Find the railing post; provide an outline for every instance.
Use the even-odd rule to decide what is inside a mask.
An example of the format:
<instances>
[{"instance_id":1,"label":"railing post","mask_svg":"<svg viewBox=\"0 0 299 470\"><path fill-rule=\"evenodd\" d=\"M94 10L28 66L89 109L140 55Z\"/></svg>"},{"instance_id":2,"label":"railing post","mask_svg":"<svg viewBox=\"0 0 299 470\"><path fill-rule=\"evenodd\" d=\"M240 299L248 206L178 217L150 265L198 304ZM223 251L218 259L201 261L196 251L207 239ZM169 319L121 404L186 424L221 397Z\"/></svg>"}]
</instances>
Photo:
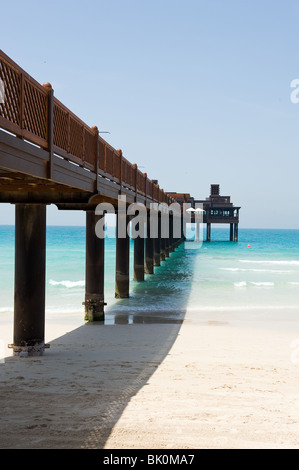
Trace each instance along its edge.
<instances>
[{"instance_id":1,"label":"railing post","mask_svg":"<svg viewBox=\"0 0 299 470\"><path fill-rule=\"evenodd\" d=\"M49 156L48 173L48 177L49 179L53 179L53 150L54 128L54 91L50 83L43 83L43 87L47 90L48 94L48 123L47 121L48 127L48 148Z\"/></svg>"},{"instance_id":2,"label":"railing post","mask_svg":"<svg viewBox=\"0 0 299 470\"><path fill-rule=\"evenodd\" d=\"M105 146L104 144L104 172L107 173L107 149L106 151L107 147L106 144Z\"/></svg>"},{"instance_id":3,"label":"railing post","mask_svg":"<svg viewBox=\"0 0 299 470\"><path fill-rule=\"evenodd\" d=\"M95 166L96 178L95 187L95 191L98 192L99 190L99 133L98 128L97 126L93 126L92 129L94 131L96 140L96 153Z\"/></svg>"},{"instance_id":4,"label":"railing post","mask_svg":"<svg viewBox=\"0 0 299 470\"><path fill-rule=\"evenodd\" d=\"M123 193L122 192L122 185L123 169L123 158L122 151L123 150L119 149L118 150L120 156L119 173L119 187L120 185L119 194Z\"/></svg>"},{"instance_id":5,"label":"railing post","mask_svg":"<svg viewBox=\"0 0 299 470\"><path fill-rule=\"evenodd\" d=\"M70 153L70 133L71 135L70 126L71 128L70 123L71 119L70 117L70 113L67 114L68 118L67 135L67 153Z\"/></svg>"},{"instance_id":6,"label":"railing post","mask_svg":"<svg viewBox=\"0 0 299 470\"><path fill-rule=\"evenodd\" d=\"M21 76L21 80L20 99L20 121L21 135L22 140L23 138L24 121L25 109L25 81L24 74L22 71Z\"/></svg>"},{"instance_id":7,"label":"railing post","mask_svg":"<svg viewBox=\"0 0 299 470\"><path fill-rule=\"evenodd\" d=\"M137 180L137 176L138 168L136 162L134 165L133 163L133 167L135 172L134 182L135 188L135 202L137 202L137 191L138 193L137 186L138 188L137 182L138 184Z\"/></svg>"},{"instance_id":8,"label":"railing post","mask_svg":"<svg viewBox=\"0 0 299 470\"><path fill-rule=\"evenodd\" d=\"M84 163L85 159L85 128L86 127L82 126L82 160Z\"/></svg>"}]
</instances>

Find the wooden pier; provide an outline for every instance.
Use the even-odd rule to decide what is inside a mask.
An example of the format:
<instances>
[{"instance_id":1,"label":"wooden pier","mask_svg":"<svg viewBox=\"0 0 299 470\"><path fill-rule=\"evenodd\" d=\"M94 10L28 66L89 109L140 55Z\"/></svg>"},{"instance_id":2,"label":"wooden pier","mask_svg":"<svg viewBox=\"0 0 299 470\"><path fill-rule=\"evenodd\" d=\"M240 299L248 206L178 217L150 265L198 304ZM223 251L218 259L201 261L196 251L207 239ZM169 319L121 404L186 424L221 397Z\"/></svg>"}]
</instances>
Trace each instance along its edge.
<instances>
[{"instance_id":1,"label":"wooden pier","mask_svg":"<svg viewBox=\"0 0 299 470\"><path fill-rule=\"evenodd\" d=\"M104 202L112 204L117 213L117 225L126 218L125 223L129 223L129 217L117 212L119 196L125 197L127 206L133 203L142 203L148 212L152 203L169 205L175 201L153 180L125 158L121 150L115 149L100 137L98 127L89 127L56 98L52 86L48 83L41 85L7 56L4 52L0 50L0 78L4 93L0 105L0 202L15 204L15 277L13 354L40 355L44 351L45 308L46 206L53 203L61 210L82 210L86 212L86 261L85 316L88 321L104 320L104 240L96 236L95 229L98 218L94 212L97 205ZM179 239L174 239L170 233L166 241L161 235L161 218L158 217L158 238L139 237L134 240L134 280L144 281L144 273L153 274L155 268L183 239L183 233ZM116 256L115 296L121 298L129 297L129 236L121 237L117 235ZM147 233L150 233L151 218L147 216Z\"/></svg>"},{"instance_id":2,"label":"wooden pier","mask_svg":"<svg viewBox=\"0 0 299 470\"><path fill-rule=\"evenodd\" d=\"M151 179L127 159L120 150L115 149L100 137L97 126L89 127L56 98L51 83L41 85L7 56L4 52L0 50L0 203L10 203L15 205L15 265L13 354L41 355L45 348L45 287L46 257L46 206L53 203L61 210L77 210L86 212L85 320L90 322L103 321L105 301L104 290L104 262L105 240L96 234L97 223L105 217L105 211L98 215L96 209L104 203L115 210L117 223L115 290L115 297L124 298L129 296L130 281L129 277L130 241L128 231L120 236L118 227L127 227L131 217L126 211L132 204L141 205L145 208L145 234L134 239L134 280L140 282L144 281L144 274L153 274L155 267L160 265L184 239L183 221L184 207L176 203L180 200L177 193L165 193L156 180ZM212 222L229 223L234 226L234 239L237 240L238 208L233 207L229 200L212 193L210 198L203 202L206 213L204 217L208 227ZM168 213L166 228L162 222L164 209ZM125 201L125 211L119 208L120 199ZM178 214L181 222L179 234L176 229ZM157 214L156 218L152 217L153 206ZM153 237L151 229L155 226L157 230ZM191 206L195 200L189 196Z\"/></svg>"}]
</instances>

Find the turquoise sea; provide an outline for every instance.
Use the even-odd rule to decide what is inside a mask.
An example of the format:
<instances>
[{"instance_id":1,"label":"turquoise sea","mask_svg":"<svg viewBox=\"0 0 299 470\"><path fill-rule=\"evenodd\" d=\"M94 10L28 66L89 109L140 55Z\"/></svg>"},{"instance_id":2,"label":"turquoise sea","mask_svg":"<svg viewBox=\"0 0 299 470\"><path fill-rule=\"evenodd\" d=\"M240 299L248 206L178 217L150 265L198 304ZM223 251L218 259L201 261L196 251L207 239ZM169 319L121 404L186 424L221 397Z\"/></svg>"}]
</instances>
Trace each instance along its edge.
<instances>
[{"instance_id":1,"label":"turquoise sea","mask_svg":"<svg viewBox=\"0 0 299 470\"><path fill-rule=\"evenodd\" d=\"M130 299L118 300L114 299L115 247L114 229L109 227L107 232L109 236L105 241L105 281L106 323L121 322L126 323L152 321L181 321L187 313L199 321L225 321L229 319L241 320L251 317L257 320L299 320L299 230L239 229L239 243L228 242L229 231L227 227L213 229L211 242L196 243L191 241L183 244L155 269L155 275L146 275L145 282L139 283L131 281ZM85 274L85 227L47 226L46 315L63 316L82 312L82 323L84 319L83 309ZM14 226L0 226L0 313L13 312L14 264ZM131 241L131 280L133 277L133 241Z\"/></svg>"}]
</instances>

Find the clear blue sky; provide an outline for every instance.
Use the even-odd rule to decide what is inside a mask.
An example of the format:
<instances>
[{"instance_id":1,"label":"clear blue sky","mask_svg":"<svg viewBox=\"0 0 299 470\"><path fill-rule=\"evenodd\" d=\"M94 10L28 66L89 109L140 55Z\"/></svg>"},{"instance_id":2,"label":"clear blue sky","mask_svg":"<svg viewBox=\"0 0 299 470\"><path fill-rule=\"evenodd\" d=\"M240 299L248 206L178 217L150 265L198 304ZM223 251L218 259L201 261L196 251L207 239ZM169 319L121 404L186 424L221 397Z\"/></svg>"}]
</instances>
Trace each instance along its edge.
<instances>
[{"instance_id":1,"label":"clear blue sky","mask_svg":"<svg viewBox=\"0 0 299 470\"><path fill-rule=\"evenodd\" d=\"M290 101L290 82L299 76L299 2L292 0L89 0L82 2L56 0L48 2L15 0L1 4L1 49L41 83L51 81L56 96L88 124L110 132L102 136L116 148L122 148L124 154L132 163L136 162L152 178L157 178L165 191L190 192L196 199L208 196L211 183L220 183L222 195L231 195L234 203L241 206L240 227L299 228L298 190L299 160L299 106ZM54 205L48 208L48 224L84 224L84 215L79 213L58 213ZM1 223L14 223L13 206L1 205Z\"/></svg>"}]
</instances>

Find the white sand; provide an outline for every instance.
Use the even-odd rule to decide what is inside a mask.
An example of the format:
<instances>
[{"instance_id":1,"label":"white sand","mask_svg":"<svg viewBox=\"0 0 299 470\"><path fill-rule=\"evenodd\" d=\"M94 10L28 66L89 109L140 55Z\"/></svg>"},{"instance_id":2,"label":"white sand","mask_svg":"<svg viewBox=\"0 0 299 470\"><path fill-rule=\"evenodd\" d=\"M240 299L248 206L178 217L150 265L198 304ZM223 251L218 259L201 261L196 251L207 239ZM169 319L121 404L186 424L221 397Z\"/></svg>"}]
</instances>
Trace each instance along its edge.
<instances>
[{"instance_id":1,"label":"white sand","mask_svg":"<svg viewBox=\"0 0 299 470\"><path fill-rule=\"evenodd\" d=\"M1 427L0 448L154 448L158 449L217 448L299 448L299 351L294 342L299 339L299 322L273 323L270 330L264 323L208 322L195 321L188 314L183 324L83 325L81 315L67 320L51 317L47 320L46 341L50 341L52 347L40 358L19 358L8 356L0 367ZM1 317L1 337L5 344L12 342L12 318Z\"/></svg>"}]
</instances>

